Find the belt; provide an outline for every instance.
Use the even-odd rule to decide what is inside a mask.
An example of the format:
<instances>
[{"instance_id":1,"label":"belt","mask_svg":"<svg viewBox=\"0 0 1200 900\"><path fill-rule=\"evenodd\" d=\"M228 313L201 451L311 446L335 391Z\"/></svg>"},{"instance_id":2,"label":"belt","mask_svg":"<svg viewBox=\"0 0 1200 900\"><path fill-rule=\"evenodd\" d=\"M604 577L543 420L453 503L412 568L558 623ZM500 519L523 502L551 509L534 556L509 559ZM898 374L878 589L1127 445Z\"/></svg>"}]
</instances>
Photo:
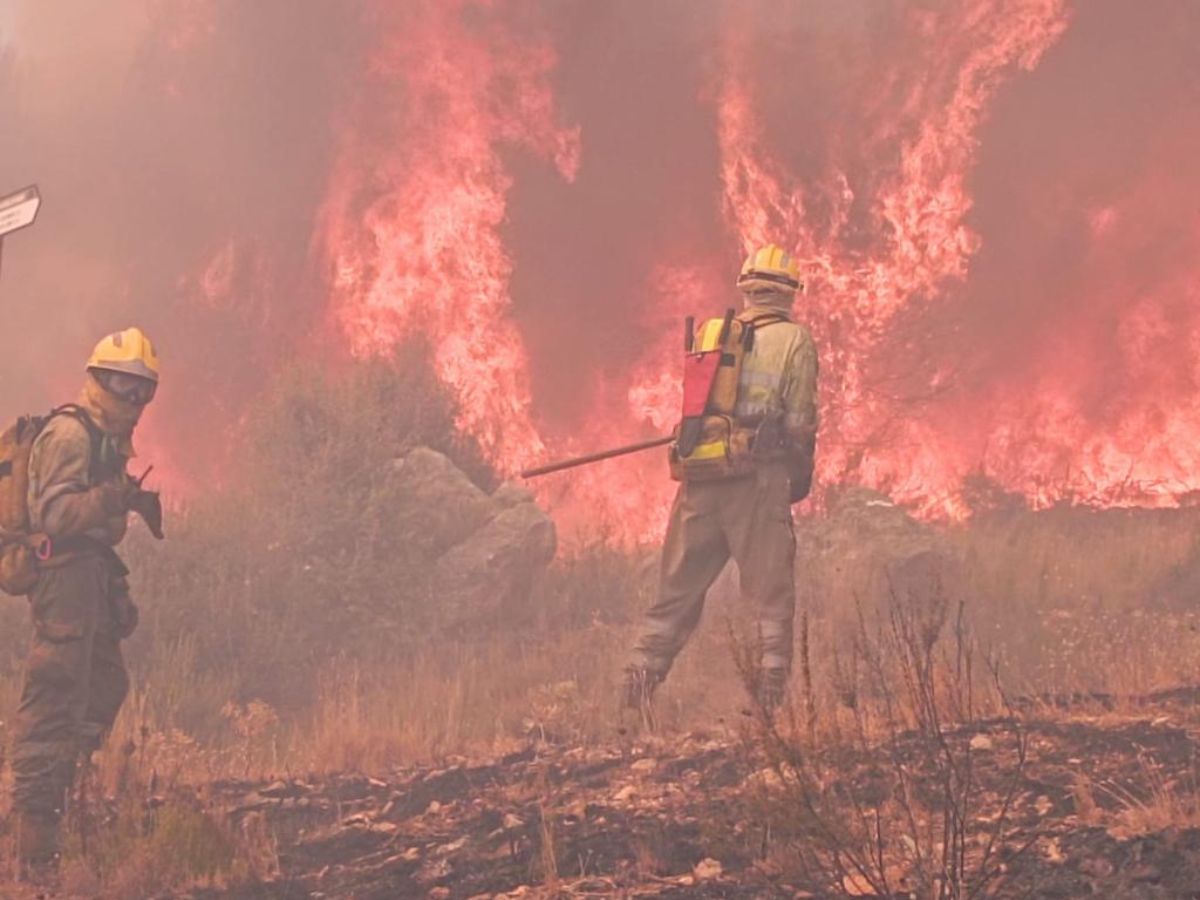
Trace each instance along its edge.
<instances>
[{"instance_id":1,"label":"belt","mask_svg":"<svg viewBox=\"0 0 1200 900\"><path fill-rule=\"evenodd\" d=\"M43 534L33 547L37 559L42 563L47 563L64 556L84 554L94 554L109 563L115 575L122 578L130 572L113 547L101 541L86 535L74 535L55 539Z\"/></svg>"}]
</instances>

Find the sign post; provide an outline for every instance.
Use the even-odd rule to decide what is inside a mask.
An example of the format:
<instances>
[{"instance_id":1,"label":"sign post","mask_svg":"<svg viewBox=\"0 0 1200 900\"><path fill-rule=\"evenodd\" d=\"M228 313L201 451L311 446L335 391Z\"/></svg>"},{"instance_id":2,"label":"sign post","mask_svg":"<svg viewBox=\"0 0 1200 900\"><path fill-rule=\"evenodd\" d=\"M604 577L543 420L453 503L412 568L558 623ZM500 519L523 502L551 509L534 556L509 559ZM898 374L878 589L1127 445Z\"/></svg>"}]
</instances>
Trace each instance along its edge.
<instances>
[{"instance_id":1,"label":"sign post","mask_svg":"<svg viewBox=\"0 0 1200 900\"><path fill-rule=\"evenodd\" d=\"M2 264L3 240L6 235L32 225L36 219L41 202L41 198L37 186L33 185L15 193L0 197L0 264Z\"/></svg>"}]
</instances>

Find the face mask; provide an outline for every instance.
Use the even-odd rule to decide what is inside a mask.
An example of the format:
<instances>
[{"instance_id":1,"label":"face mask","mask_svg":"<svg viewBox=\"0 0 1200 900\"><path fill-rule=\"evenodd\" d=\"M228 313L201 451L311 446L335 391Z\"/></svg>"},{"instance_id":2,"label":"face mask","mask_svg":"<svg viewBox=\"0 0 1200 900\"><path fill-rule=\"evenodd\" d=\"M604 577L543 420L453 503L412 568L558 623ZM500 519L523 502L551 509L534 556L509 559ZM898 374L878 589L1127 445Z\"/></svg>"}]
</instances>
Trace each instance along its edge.
<instances>
[{"instance_id":1,"label":"face mask","mask_svg":"<svg viewBox=\"0 0 1200 900\"><path fill-rule=\"evenodd\" d=\"M86 411L98 428L106 434L116 439L118 448L125 456L134 456L131 437L143 411L143 406L132 403L106 390L95 376L89 373L79 400L79 405Z\"/></svg>"}]
</instances>

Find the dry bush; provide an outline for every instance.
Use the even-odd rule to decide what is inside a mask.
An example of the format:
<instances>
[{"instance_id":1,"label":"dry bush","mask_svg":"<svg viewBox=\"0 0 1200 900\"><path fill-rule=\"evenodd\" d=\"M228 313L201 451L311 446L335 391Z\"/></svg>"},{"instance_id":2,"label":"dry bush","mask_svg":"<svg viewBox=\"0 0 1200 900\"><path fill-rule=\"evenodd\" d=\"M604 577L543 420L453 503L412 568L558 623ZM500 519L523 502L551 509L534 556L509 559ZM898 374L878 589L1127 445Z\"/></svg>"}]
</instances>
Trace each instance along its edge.
<instances>
[{"instance_id":1,"label":"dry bush","mask_svg":"<svg viewBox=\"0 0 1200 900\"><path fill-rule=\"evenodd\" d=\"M826 721L837 713L845 695L851 694L861 660L853 657L860 608L872 623L886 617L887 575L891 561L910 558L931 548L958 560L971 630L1004 664L1008 691L1015 697L1044 698L1050 707L1100 694L1108 706L1161 689L1197 683L1200 671L1200 509L1149 510L1058 507L1042 511L1010 509L989 513L950 528L917 524L879 494L849 488L843 495L863 494L848 514L834 505L827 515L802 523L798 585L809 612L815 699ZM847 715L841 715L843 727L853 727Z\"/></svg>"},{"instance_id":2,"label":"dry bush","mask_svg":"<svg viewBox=\"0 0 1200 900\"><path fill-rule=\"evenodd\" d=\"M153 732L145 723L145 703L136 697L104 749L82 767L64 823L61 889L65 896L92 897L145 897L201 887L219 887L257 881L279 870L273 838L260 821L248 820L235 826L219 802L192 782L215 773L214 761L188 736L179 731Z\"/></svg>"},{"instance_id":3,"label":"dry bush","mask_svg":"<svg viewBox=\"0 0 1200 900\"><path fill-rule=\"evenodd\" d=\"M386 476L397 459L413 446L425 445L445 453L481 484L490 487L493 477L474 446L457 437L453 408L444 390L433 381L420 353L412 348L393 361L362 363L334 378L324 369L297 367L281 376L254 416L242 425L235 465L223 490L204 495L172 519L170 542L155 546L140 538L128 546L135 587L147 610L143 628L130 644L135 657L161 655L160 646L186 635L192 646L179 649L203 661L196 674L214 674L220 682L198 693L227 694L220 702L199 704L211 718L229 698L242 702L259 698L282 708L307 706L315 692L317 678L339 649L353 648L358 659L386 658L420 643L436 626L437 605L419 554L394 530L389 510L395 499Z\"/></svg>"},{"instance_id":4,"label":"dry bush","mask_svg":"<svg viewBox=\"0 0 1200 900\"><path fill-rule=\"evenodd\" d=\"M976 669L976 646L965 620L963 601L948 594L936 556L914 556L893 581L886 618L874 622L860 615L854 653L858 661L850 688L855 729L849 734L797 715L795 704L774 717L759 706L750 748L766 766L759 774L758 814L765 823L763 853L772 863L832 892L876 896L910 896L927 900L956 900L984 896L1002 874L1003 865L1030 845L1028 835L1015 844L1009 816L1028 757L1025 733L1009 709L1006 719L989 721L988 750L1005 761L984 780L977 769L976 728L983 718L1006 706L994 668L982 679ZM753 693L757 678L752 647L741 645L737 651L746 687Z\"/></svg>"},{"instance_id":5,"label":"dry bush","mask_svg":"<svg viewBox=\"0 0 1200 900\"><path fill-rule=\"evenodd\" d=\"M1200 510L1095 509L1060 507L1040 512L1017 511L982 517L949 533L964 562L975 631L1006 659L1012 691L1032 696L1067 697L1099 693L1119 698L1195 682L1200 672L1200 545L1197 541ZM1173 636L1169 645L1160 638L1167 631Z\"/></svg>"}]
</instances>

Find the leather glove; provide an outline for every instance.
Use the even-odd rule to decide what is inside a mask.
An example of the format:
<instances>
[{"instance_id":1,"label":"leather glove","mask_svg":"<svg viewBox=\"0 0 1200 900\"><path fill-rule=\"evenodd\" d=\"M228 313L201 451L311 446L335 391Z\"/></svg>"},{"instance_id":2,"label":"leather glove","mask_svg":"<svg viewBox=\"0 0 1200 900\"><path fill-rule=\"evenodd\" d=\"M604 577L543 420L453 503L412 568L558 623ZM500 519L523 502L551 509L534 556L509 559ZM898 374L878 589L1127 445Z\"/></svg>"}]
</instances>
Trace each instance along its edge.
<instances>
[{"instance_id":1,"label":"leather glove","mask_svg":"<svg viewBox=\"0 0 1200 900\"><path fill-rule=\"evenodd\" d=\"M813 461L809 458L789 464L788 468L790 487L790 500L792 504L798 503L807 498L811 490L813 478Z\"/></svg>"},{"instance_id":2,"label":"leather glove","mask_svg":"<svg viewBox=\"0 0 1200 900\"><path fill-rule=\"evenodd\" d=\"M163 509L159 492L136 489L128 504L128 509L141 517L145 522L153 536L160 541L164 538L163 525Z\"/></svg>"},{"instance_id":3,"label":"leather glove","mask_svg":"<svg viewBox=\"0 0 1200 900\"><path fill-rule=\"evenodd\" d=\"M792 504L800 502L809 496L813 481L815 450L815 435L810 434L795 441L787 463L790 485L790 500Z\"/></svg>"}]
</instances>

